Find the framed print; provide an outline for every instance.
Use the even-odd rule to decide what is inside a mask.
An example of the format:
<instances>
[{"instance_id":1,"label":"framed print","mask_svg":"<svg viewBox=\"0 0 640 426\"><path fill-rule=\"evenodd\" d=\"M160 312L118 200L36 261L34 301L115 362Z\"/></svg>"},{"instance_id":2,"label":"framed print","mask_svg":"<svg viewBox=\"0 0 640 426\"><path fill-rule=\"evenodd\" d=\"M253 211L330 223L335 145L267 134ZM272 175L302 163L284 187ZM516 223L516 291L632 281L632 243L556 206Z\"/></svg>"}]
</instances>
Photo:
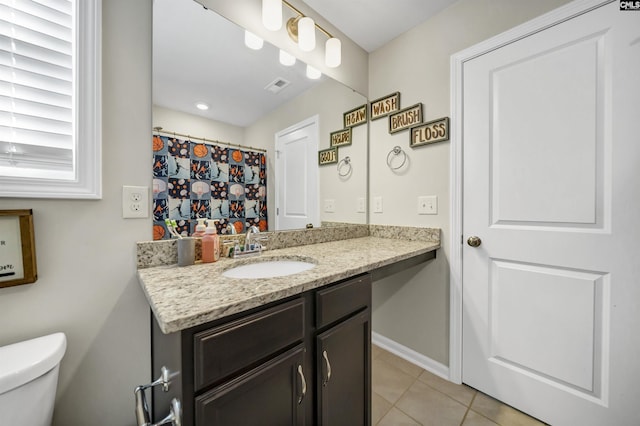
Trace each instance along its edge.
<instances>
[{"instance_id":1,"label":"framed print","mask_svg":"<svg viewBox=\"0 0 640 426\"><path fill-rule=\"evenodd\" d=\"M445 117L428 122L416 127L412 127L410 133L410 146L415 147L429 144L449 140L449 117Z\"/></svg>"},{"instance_id":2,"label":"framed print","mask_svg":"<svg viewBox=\"0 0 640 426\"><path fill-rule=\"evenodd\" d=\"M334 164L338 162L338 148L333 147L335 148L331 148L319 151L318 163L321 167L323 165Z\"/></svg>"},{"instance_id":3,"label":"framed print","mask_svg":"<svg viewBox=\"0 0 640 426\"><path fill-rule=\"evenodd\" d=\"M389 115L389 133L392 134L409 128L421 123L423 115L422 110L422 102L401 110L393 114Z\"/></svg>"},{"instance_id":4,"label":"framed print","mask_svg":"<svg viewBox=\"0 0 640 426\"><path fill-rule=\"evenodd\" d=\"M386 116L396 111L400 110L400 92L396 92L386 96L370 102L370 116L372 121Z\"/></svg>"},{"instance_id":5,"label":"framed print","mask_svg":"<svg viewBox=\"0 0 640 426\"><path fill-rule=\"evenodd\" d=\"M352 128L347 128L342 130L341 130L330 133L330 147L336 147L350 145L352 144Z\"/></svg>"},{"instance_id":6,"label":"framed print","mask_svg":"<svg viewBox=\"0 0 640 426\"><path fill-rule=\"evenodd\" d=\"M34 283L37 279L34 232L33 231L33 219L32 210L0 210L0 287L6 287L24 284Z\"/></svg>"},{"instance_id":7,"label":"framed print","mask_svg":"<svg viewBox=\"0 0 640 426\"><path fill-rule=\"evenodd\" d=\"M344 128L348 128L357 126L363 124L367 122L367 104L365 104L344 113L343 116Z\"/></svg>"}]
</instances>

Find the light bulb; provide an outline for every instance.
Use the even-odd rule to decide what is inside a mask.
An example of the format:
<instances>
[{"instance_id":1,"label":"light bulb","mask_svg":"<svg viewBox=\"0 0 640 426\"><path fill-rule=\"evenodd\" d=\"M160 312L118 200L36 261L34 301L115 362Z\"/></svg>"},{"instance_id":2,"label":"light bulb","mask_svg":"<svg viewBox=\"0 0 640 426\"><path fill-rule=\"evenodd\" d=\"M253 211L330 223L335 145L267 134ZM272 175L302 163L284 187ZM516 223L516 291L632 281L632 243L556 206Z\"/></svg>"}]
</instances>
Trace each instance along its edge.
<instances>
[{"instance_id":1,"label":"light bulb","mask_svg":"<svg viewBox=\"0 0 640 426\"><path fill-rule=\"evenodd\" d=\"M279 61L282 65L289 66L293 66L296 62L296 57L292 55L285 51L281 49L280 48L279 55Z\"/></svg>"},{"instance_id":2,"label":"light bulb","mask_svg":"<svg viewBox=\"0 0 640 426\"><path fill-rule=\"evenodd\" d=\"M250 48L254 50L259 50L263 47L263 43L264 43L263 39L250 32L246 30L245 31L245 45Z\"/></svg>"},{"instance_id":3,"label":"light bulb","mask_svg":"<svg viewBox=\"0 0 640 426\"><path fill-rule=\"evenodd\" d=\"M341 41L336 38L331 38L327 40L325 47L325 63L327 67L334 68L340 66L341 62Z\"/></svg>"},{"instance_id":4,"label":"light bulb","mask_svg":"<svg viewBox=\"0 0 640 426\"><path fill-rule=\"evenodd\" d=\"M309 65L307 65L306 70L306 76L310 79L319 79L322 75L320 71L313 67Z\"/></svg>"},{"instance_id":5,"label":"light bulb","mask_svg":"<svg viewBox=\"0 0 640 426\"><path fill-rule=\"evenodd\" d=\"M308 17L302 17L298 22L298 44L300 49L307 52L312 51L315 47L316 43L315 36L315 24L312 18Z\"/></svg>"},{"instance_id":6,"label":"light bulb","mask_svg":"<svg viewBox=\"0 0 640 426\"><path fill-rule=\"evenodd\" d=\"M201 110L205 111L209 109L209 105L203 102L198 102L197 104L196 102L196 107L200 110Z\"/></svg>"},{"instance_id":7,"label":"light bulb","mask_svg":"<svg viewBox=\"0 0 640 426\"><path fill-rule=\"evenodd\" d=\"M282 0L262 0L262 20L263 24L268 30L275 31L279 30L282 26Z\"/></svg>"}]
</instances>

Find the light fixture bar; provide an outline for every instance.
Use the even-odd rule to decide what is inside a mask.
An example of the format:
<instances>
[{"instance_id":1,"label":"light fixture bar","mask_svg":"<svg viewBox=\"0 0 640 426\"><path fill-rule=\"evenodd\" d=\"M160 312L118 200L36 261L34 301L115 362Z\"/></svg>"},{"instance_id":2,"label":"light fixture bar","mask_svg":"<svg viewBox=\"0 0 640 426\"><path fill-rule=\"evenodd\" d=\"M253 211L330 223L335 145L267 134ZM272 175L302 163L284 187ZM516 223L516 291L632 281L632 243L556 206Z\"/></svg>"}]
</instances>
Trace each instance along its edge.
<instances>
[{"instance_id":1,"label":"light fixture bar","mask_svg":"<svg viewBox=\"0 0 640 426\"><path fill-rule=\"evenodd\" d=\"M284 0L282 0L282 3L289 7L292 10L299 15L303 17L307 16L294 6L289 3L288 1ZM322 27L316 23L315 22L315 27L329 38L333 38L333 36L327 31Z\"/></svg>"}]
</instances>

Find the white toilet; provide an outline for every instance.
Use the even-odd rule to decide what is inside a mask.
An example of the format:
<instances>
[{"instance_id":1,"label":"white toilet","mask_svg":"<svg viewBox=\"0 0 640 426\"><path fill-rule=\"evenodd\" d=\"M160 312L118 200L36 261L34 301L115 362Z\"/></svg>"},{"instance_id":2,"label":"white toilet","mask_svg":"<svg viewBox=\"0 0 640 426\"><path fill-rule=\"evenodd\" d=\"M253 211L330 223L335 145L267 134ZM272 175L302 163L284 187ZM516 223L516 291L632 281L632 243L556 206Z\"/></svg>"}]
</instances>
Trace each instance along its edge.
<instances>
[{"instance_id":1,"label":"white toilet","mask_svg":"<svg viewBox=\"0 0 640 426\"><path fill-rule=\"evenodd\" d=\"M59 365L66 349L66 336L62 332L49 335L5 346L0 347L0 424L16 426L51 426L58 377Z\"/></svg>"}]
</instances>

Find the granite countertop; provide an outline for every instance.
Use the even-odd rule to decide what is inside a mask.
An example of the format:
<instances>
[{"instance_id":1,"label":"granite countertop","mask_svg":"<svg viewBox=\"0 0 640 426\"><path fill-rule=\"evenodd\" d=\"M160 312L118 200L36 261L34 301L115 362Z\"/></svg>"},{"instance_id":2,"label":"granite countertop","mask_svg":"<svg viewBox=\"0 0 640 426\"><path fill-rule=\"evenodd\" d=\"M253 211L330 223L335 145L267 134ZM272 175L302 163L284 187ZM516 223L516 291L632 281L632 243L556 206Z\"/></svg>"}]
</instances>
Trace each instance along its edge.
<instances>
[{"instance_id":1,"label":"granite countertop","mask_svg":"<svg viewBox=\"0 0 640 426\"><path fill-rule=\"evenodd\" d=\"M425 241L411 241L371 236L267 251L258 257L243 259L221 258L218 262L181 267L175 265L159 266L138 270L139 281L163 333L175 332L288 297L362 273L436 250L441 245L437 242ZM314 262L318 265L310 270L289 276L260 279L235 279L222 276L222 272L239 265L274 258L296 259Z\"/></svg>"}]
</instances>

